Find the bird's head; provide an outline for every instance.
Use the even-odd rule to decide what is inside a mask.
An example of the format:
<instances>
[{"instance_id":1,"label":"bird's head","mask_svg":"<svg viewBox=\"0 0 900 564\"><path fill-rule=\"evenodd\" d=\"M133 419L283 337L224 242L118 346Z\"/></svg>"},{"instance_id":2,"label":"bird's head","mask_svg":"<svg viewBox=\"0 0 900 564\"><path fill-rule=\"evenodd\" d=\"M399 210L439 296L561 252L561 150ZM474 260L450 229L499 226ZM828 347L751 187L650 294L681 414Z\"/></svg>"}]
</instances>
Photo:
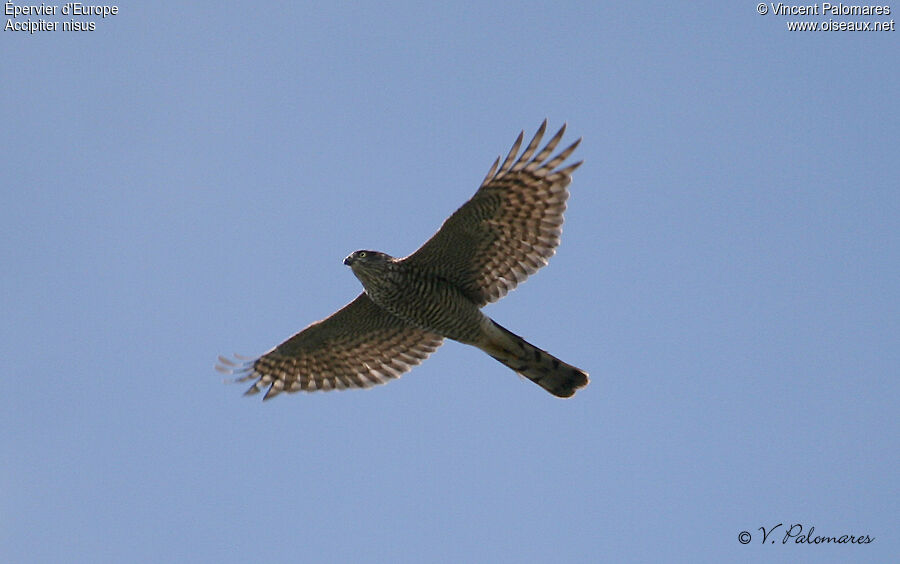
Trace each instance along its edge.
<instances>
[{"instance_id":1,"label":"bird's head","mask_svg":"<svg viewBox=\"0 0 900 564\"><path fill-rule=\"evenodd\" d=\"M369 250L359 250L352 253L345 258L343 262L346 265L352 268L356 265L362 266L373 265L392 260L392 257L380 252Z\"/></svg>"},{"instance_id":2,"label":"bird's head","mask_svg":"<svg viewBox=\"0 0 900 564\"><path fill-rule=\"evenodd\" d=\"M358 250L348 256L344 260L344 264L351 268L354 274L362 283L364 287L368 290L383 283L396 263L396 259L384 253L368 250Z\"/></svg>"},{"instance_id":3,"label":"bird's head","mask_svg":"<svg viewBox=\"0 0 900 564\"><path fill-rule=\"evenodd\" d=\"M389 266L395 263L396 259L384 253L370 250L359 250L352 253L345 258L343 263L351 268L357 276L364 272L379 272L387 270Z\"/></svg>"}]
</instances>

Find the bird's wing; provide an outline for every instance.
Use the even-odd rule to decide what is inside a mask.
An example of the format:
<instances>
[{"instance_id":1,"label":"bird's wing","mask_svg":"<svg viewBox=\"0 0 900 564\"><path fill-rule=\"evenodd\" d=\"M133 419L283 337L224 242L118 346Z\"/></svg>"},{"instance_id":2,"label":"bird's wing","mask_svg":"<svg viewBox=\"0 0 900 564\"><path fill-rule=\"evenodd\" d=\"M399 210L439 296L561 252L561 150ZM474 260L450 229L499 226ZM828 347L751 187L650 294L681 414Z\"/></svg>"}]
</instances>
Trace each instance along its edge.
<instances>
[{"instance_id":1,"label":"bird's wing","mask_svg":"<svg viewBox=\"0 0 900 564\"><path fill-rule=\"evenodd\" d=\"M547 126L546 119L522 154L516 158L524 137L521 133L504 161L496 160L475 195L448 218L437 232L421 247L403 260L409 264L451 281L480 306L497 300L547 263L559 243L571 174L582 162L558 168L572 153L579 143L579 139L555 156L550 158L565 131L565 124L538 153L537 149Z\"/></svg>"},{"instance_id":2,"label":"bird's wing","mask_svg":"<svg viewBox=\"0 0 900 564\"><path fill-rule=\"evenodd\" d=\"M239 375L237 381L255 381L246 394L254 394L266 389L265 400L283 392L310 391L369 387L398 377L425 359L441 345L443 337L414 327L378 307L363 293L350 303L327 318L312 324L260 357L246 362L236 361L220 356L216 368L221 372Z\"/></svg>"}]
</instances>

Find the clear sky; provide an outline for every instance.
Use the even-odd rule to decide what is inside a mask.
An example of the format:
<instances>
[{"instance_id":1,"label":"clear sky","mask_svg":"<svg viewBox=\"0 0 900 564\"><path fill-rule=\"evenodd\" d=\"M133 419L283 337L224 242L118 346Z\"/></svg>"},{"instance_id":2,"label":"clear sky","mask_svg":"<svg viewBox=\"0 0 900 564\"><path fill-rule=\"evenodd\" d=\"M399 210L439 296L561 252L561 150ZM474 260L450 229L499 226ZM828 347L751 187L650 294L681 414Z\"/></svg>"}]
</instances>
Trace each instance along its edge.
<instances>
[{"instance_id":1,"label":"clear sky","mask_svg":"<svg viewBox=\"0 0 900 564\"><path fill-rule=\"evenodd\" d=\"M364 7L326 3L122 3L115 17L18 16L60 22L60 31L0 32L0 187L0 331L4 392L0 398L0 561L17 563L178 562L886 562L900 554L898 371L900 367L900 32L789 32L787 22L900 20L900 3L886 16L763 16L752 2L394 4ZM496 156L507 151L521 128L532 134L546 116L552 129L568 121L567 140L582 137L561 246L549 265L486 312L499 322L592 375L592 384L570 400L558 400L475 349L450 342L401 380L367 391L247 398L212 368L218 354L259 354L356 297L361 285L340 261L353 250L372 247L400 257L414 250L474 191ZM875 540L863 546L781 543L793 523L817 536L868 535ZM62 31L70 19L95 23L95 31Z\"/></svg>"}]
</instances>

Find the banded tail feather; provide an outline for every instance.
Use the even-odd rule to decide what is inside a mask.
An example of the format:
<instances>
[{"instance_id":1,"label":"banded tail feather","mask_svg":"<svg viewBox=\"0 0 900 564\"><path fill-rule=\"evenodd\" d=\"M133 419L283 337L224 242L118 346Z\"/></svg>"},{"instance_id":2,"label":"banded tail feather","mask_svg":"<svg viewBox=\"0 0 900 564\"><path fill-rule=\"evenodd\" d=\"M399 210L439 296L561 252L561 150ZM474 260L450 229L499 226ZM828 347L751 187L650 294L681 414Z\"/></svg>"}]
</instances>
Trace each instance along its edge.
<instances>
[{"instance_id":1,"label":"banded tail feather","mask_svg":"<svg viewBox=\"0 0 900 564\"><path fill-rule=\"evenodd\" d=\"M555 396L565 398L573 396L577 390L586 386L589 382L589 375L584 371L560 360L549 353L533 345L495 322L491 321L496 331L491 331L490 340L487 344L476 345L492 357L526 378L537 384Z\"/></svg>"}]
</instances>

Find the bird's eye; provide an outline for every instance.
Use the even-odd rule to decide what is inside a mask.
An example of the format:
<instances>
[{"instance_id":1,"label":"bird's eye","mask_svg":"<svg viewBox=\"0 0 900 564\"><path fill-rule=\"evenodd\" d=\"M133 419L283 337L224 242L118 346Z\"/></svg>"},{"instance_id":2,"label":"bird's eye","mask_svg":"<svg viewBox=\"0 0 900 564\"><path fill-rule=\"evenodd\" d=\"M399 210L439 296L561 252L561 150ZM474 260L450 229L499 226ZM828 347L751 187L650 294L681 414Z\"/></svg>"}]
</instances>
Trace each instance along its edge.
<instances>
[{"instance_id":1,"label":"bird's eye","mask_svg":"<svg viewBox=\"0 0 900 564\"><path fill-rule=\"evenodd\" d=\"M363 251L361 251L358 253L358 257L360 258L364 258L367 256L367 252Z\"/></svg>"}]
</instances>

